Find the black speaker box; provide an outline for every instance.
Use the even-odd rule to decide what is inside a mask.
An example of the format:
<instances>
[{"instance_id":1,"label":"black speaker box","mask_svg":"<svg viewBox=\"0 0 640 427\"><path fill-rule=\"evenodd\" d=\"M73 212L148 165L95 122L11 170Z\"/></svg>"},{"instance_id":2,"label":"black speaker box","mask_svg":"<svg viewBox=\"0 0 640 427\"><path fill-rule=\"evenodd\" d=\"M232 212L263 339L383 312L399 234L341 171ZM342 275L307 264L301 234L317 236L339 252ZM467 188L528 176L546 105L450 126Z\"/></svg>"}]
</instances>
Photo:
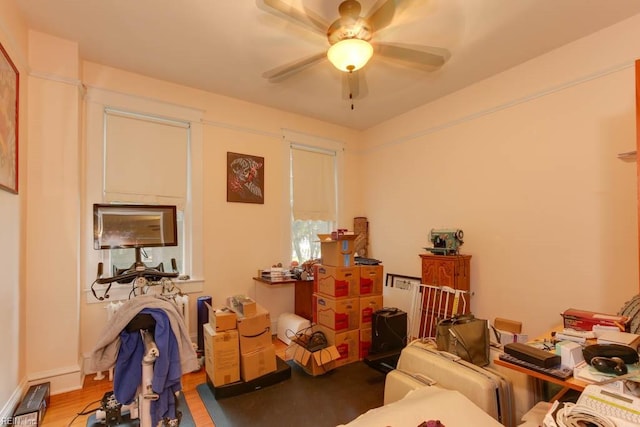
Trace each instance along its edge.
<instances>
[{"instance_id":1,"label":"black speaker box","mask_svg":"<svg viewBox=\"0 0 640 427\"><path fill-rule=\"evenodd\" d=\"M613 357L617 357L623 360L627 364L634 364L639 362L639 357L638 352L629 346L617 344L592 344L594 345L589 345L583 348L583 356L586 362L590 365L592 357L605 357L609 358Z\"/></svg>"},{"instance_id":2,"label":"black speaker box","mask_svg":"<svg viewBox=\"0 0 640 427\"><path fill-rule=\"evenodd\" d=\"M381 353L403 348L406 344L407 338L407 313L397 308L384 308L373 313L372 318L372 341L370 353Z\"/></svg>"}]
</instances>

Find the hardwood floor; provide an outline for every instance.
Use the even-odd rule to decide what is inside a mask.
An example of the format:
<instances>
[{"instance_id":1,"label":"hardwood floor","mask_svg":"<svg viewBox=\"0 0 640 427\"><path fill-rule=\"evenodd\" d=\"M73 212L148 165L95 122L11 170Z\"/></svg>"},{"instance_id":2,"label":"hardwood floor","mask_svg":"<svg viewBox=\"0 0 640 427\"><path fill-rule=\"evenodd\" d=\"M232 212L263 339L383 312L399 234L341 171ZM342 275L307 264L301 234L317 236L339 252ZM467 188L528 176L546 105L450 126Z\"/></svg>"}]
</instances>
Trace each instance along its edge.
<instances>
[{"instance_id":1,"label":"hardwood floor","mask_svg":"<svg viewBox=\"0 0 640 427\"><path fill-rule=\"evenodd\" d=\"M42 425L44 427L86 426L88 418L94 411L89 414L78 416L74 419L77 414L86 410L99 407L99 401L106 392L113 390L113 383L106 378L101 380L94 380L94 374L85 377L83 388L78 390L51 396L50 405L45 414ZM203 367L200 371L184 374L182 381L183 393L192 416L197 427L211 427L215 426L201 400L195 386L206 382L206 375ZM276 347L276 353L280 358L285 358L286 345L274 337L274 343Z\"/></svg>"}]
</instances>

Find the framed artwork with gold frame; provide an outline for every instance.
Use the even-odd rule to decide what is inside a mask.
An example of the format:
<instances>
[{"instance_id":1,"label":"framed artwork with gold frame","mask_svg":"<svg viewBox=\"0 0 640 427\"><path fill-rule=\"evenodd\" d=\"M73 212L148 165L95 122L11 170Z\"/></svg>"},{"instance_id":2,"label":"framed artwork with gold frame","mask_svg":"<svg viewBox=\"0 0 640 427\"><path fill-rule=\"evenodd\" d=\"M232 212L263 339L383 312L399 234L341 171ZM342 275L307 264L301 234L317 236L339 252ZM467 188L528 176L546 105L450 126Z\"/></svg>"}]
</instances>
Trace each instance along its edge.
<instances>
[{"instance_id":1,"label":"framed artwork with gold frame","mask_svg":"<svg viewBox=\"0 0 640 427\"><path fill-rule=\"evenodd\" d=\"M17 69L2 45L0 43L0 189L16 194L18 193L18 121L19 89L19 74Z\"/></svg>"}]
</instances>

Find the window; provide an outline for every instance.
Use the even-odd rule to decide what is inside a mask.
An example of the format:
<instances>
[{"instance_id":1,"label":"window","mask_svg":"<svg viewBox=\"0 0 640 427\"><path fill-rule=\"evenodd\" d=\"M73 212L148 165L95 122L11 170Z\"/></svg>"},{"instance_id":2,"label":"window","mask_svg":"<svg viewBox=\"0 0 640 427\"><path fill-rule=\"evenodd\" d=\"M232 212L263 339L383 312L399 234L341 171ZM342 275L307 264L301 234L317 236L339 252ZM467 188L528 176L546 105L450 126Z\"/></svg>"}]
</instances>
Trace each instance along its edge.
<instances>
[{"instance_id":1,"label":"window","mask_svg":"<svg viewBox=\"0 0 640 427\"><path fill-rule=\"evenodd\" d=\"M142 97L129 95L90 85L85 95L86 139L83 198L83 250L81 254L84 266L82 281L87 303L100 302L93 295L91 287L96 278L97 266L103 263L103 276L112 276L112 263L118 268L127 268L134 262L135 250L93 250L93 204L116 202L177 205L179 247L147 248L142 262L156 266L162 261L165 269L171 270L171 258L177 259L179 272L191 277L179 285L184 293L201 292L203 283L203 197L203 133L202 110ZM127 299L131 290L129 284L115 284L111 288L111 300ZM99 285L98 292L106 290L107 285Z\"/></svg>"},{"instance_id":2,"label":"window","mask_svg":"<svg viewBox=\"0 0 640 427\"><path fill-rule=\"evenodd\" d=\"M319 240L317 235L329 233L336 228L337 220L337 152L333 150L293 143L290 150L291 174L291 226L292 248L291 259L300 263L313 259L320 258L320 247Z\"/></svg>"},{"instance_id":3,"label":"window","mask_svg":"<svg viewBox=\"0 0 640 427\"><path fill-rule=\"evenodd\" d=\"M187 205L189 160L189 123L107 108L105 112L104 151L104 198L106 202L125 203L168 204L177 206L178 246L172 247L154 247L144 248L141 252L143 262L152 268L162 264L165 271L172 271L172 259L176 260L178 271L185 272L185 209ZM112 274L118 269L128 269L135 261L135 251L131 249L111 249L106 260Z\"/></svg>"}]
</instances>

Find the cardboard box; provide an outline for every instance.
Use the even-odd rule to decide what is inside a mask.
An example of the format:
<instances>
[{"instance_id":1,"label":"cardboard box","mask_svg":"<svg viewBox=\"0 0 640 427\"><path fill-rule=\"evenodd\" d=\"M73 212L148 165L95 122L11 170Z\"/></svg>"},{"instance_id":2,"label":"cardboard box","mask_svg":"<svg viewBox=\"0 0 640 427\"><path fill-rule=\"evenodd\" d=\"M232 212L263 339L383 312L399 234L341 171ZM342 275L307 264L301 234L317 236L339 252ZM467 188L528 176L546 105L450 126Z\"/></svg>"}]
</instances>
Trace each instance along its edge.
<instances>
[{"instance_id":1,"label":"cardboard box","mask_svg":"<svg viewBox=\"0 0 640 427\"><path fill-rule=\"evenodd\" d=\"M16 425L41 426L46 410L50 403L50 382L46 382L39 384L30 386L28 390L20 404L16 409L13 416L12 424Z\"/></svg>"},{"instance_id":2,"label":"cardboard box","mask_svg":"<svg viewBox=\"0 0 640 427\"><path fill-rule=\"evenodd\" d=\"M504 344L512 343L516 342L525 343L529 341L527 334L523 334L515 333L508 331L506 331L495 328L494 331L498 336L499 340L499 344L506 345Z\"/></svg>"},{"instance_id":3,"label":"cardboard box","mask_svg":"<svg viewBox=\"0 0 640 427\"><path fill-rule=\"evenodd\" d=\"M227 307L219 308L212 308L212 306L207 303L205 303L209 311L209 323L215 332L220 332L228 330L236 329L236 325L237 317L236 313Z\"/></svg>"},{"instance_id":4,"label":"cardboard box","mask_svg":"<svg viewBox=\"0 0 640 427\"><path fill-rule=\"evenodd\" d=\"M369 354L372 343L372 328L367 328L365 329L360 329L359 352L359 360L365 359Z\"/></svg>"},{"instance_id":5,"label":"cardboard box","mask_svg":"<svg viewBox=\"0 0 640 427\"><path fill-rule=\"evenodd\" d=\"M312 322L313 324L317 324L318 323L317 314L317 293L313 293L312 296Z\"/></svg>"},{"instance_id":6,"label":"cardboard box","mask_svg":"<svg viewBox=\"0 0 640 427\"><path fill-rule=\"evenodd\" d=\"M564 323L564 328L569 328L581 331L591 331L594 325L615 327L624 332L629 332L629 321L628 317L594 312L570 308L572 309L566 309L562 315Z\"/></svg>"},{"instance_id":7,"label":"cardboard box","mask_svg":"<svg viewBox=\"0 0 640 427\"><path fill-rule=\"evenodd\" d=\"M359 360L359 350L360 330L354 330L343 332L337 332L322 325L316 325L317 330L323 332L329 345L335 346L341 356L335 362L337 367L339 367Z\"/></svg>"},{"instance_id":8,"label":"cardboard box","mask_svg":"<svg viewBox=\"0 0 640 427\"><path fill-rule=\"evenodd\" d=\"M355 265L354 248L355 240L357 236L354 234L340 236L335 240L333 240L330 234L318 234L321 245L321 256L323 265L334 266L349 267Z\"/></svg>"},{"instance_id":9,"label":"cardboard box","mask_svg":"<svg viewBox=\"0 0 640 427\"><path fill-rule=\"evenodd\" d=\"M241 354L250 353L257 350L268 347L272 344L271 321L269 312L261 306L256 306L256 314L252 316L238 318L237 323L237 327L239 335L240 351Z\"/></svg>"},{"instance_id":10,"label":"cardboard box","mask_svg":"<svg viewBox=\"0 0 640 427\"><path fill-rule=\"evenodd\" d=\"M358 296L359 284L359 267L339 267L323 265L317 265L314 277L314 292L337 298L344 297L351 297Z\"/></svg>"},{"instance_id":11,"label":"cardboard box","mask_svg":"<svg viewBox=\"0 0 640 427\"><path fill-rule=\"evenodd\" d=\"M304 346L305 345L294 340L287 351L292 354L292 357L296 364L302 367L304 371L310 375L315 376L322 375L332 370L336 367L336 360L340 358L340 354L335 346L330 346L320 350L313 352L308 351Z\"/></svg>"},{"instance_id":12,"label":"cardboard box","mask_svg":"<svg viewBox=\"0 0 640 427\"><path fill-rule=\"evenodd\" d=\"M235 295L237 296L227 297L227 306L229 307L238 314L245 317L249 317L254 316L257 312L257 305L255 301L250 298L243 295Z\"/></svg>"},{"instance_id":13,"label":"cardboard box","mask_svg":"<svg viewBox=\"0 0 640 427\"><path fill-rule=\"evenodd\" d=\"M522 330L522 322L518 321L512 320L496 317L494 321L494 327L499 330L510 332L514 334L521 334Z\"/></svg>"},{"instance_id":14,"label":"cardboard box","mask_svg":"<svg viewBox=\"0 0 640 427\"><path fill-rule=\"evenodd\" d=\"M240 377L239 339L237 330L231 330L220 332L215 332L210 324L203 324L204 336L205 362L205 369L209 377L215 386L220 386L239 381Z\"/></svg>"},{"instance_id":15,"label":"cardboard box","mask_svg":"<svg viewBox=\"0 0 640 427\"><path fill-rule=\"evenodd\" d=\"M317 323L328 327L336 331L354 330L359 328L359 297L347 298L336 298L320 295L316 295L316 299Z\"/></svg>"},{"instance_id":16,"label":"cardboard box","mask_svg":"<svg viewBox=\"0 0 640 427\"><path fill-rule=\"evenodd\" d=\"M374 312L383 308L383 295L375 295L373 296L359 296L359 328L362 329L371 328L373 312Z\"/></svg>"},{"instance_id":17,"label":"cardboard box","mask_svg":"<svg viewBox=\"0 0 640 427\"><path fill-rule=\"evenodd\" d=\"M358 267L360 271L359 274L359 296L368 295L383 295L383 272L384 270L382 265L374 265L370 266L362 265Z\"/></svg>"},{"instance_id":18,"label":"cardboard box","mask_svg":"<svg viewBox=\"0 0 640 427\"><path fill-rule=\"evenodd\" d=\"M241 376L243 381L247 382L275 371L277 366L276 359L275 346L272 344L267 347L262 348L245 354L241 354Z\"/></svg>"}]
</instances>

